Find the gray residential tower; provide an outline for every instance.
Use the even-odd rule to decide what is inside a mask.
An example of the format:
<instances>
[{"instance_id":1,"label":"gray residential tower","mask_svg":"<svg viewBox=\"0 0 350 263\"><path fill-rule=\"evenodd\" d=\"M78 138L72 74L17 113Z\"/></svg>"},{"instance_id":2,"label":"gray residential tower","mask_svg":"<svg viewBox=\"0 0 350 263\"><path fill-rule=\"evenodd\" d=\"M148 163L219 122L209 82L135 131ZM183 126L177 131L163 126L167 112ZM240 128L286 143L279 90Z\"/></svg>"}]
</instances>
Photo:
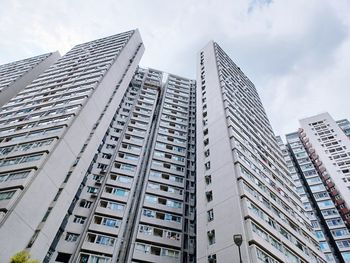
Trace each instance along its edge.
<instances>
[{"instance_id":1,"label":"gray residential tower","mask_svg":"<svg viewBox=\"0 0 350 263\"><path fill-rule=\"evenodd\" d=\"M241 249L243 262L266 262L270 263L285 262L324 262L323 255L319 250L318 245L294 184L290 177L284 160L255 87L241 70L215 42L210 42L200 52L198 57L197 86L197 262L239 262L238 247L233 244L233 235L240 234L244 237Z\"/></svg>"},{"instance_id":2,"label":"gray residential tower","mask_svg":"<svg viewBox=\"0 0 350 263\"><path fill-rule=\"evenodd\" d=\"M144 48L138 31L131 31L78 45L52 65L29 85L22 90L0 109L0 121L1 132L0 143L0 209L1 213L0 230L0 260L6 263L12 255L21 250L28 249L34 258L43 260L55 239L61 224L71 212L72 203L95 155L98 146L103 139L106 131L127 89L140 60Z\"/></svg>"}]
</instances>

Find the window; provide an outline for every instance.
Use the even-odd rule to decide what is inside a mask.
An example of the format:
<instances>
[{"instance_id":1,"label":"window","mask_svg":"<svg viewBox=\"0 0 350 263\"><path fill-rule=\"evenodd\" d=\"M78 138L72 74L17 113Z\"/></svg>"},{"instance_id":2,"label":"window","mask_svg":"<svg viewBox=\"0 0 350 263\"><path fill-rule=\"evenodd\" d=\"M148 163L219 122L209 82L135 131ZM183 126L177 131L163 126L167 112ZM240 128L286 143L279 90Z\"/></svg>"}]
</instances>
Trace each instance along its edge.
<instances>
[{"instance_id":1,"label":"window","mask_svg":"<svg viewBox=\"0 0 350 263\"><path fill-rule=\"evenodd\" d=\"M211 210L207 211L207 216L208 222L209 222L213 220L214 220L214 216L213 209L209 209Z\"/></svg>"},{"instance_id":2,"label":"window","mask_svg":"<svg viewBox=\"0 0 350 263\"><path fill-rule=\"evenodd\" d=\"M164 256L178 258L180 254L179 251L174 250L165 248L162 248L161 255Z\"/></svg>"},{"instance_id":3,"label":"window","mask_svg":"<svg viewBox=\"0 0 350 263\"><path fill-rule=\"evenodd\" d=\"M213 255L209 255L208 258L208 263L217 263L217 261L216 254L211 254Z\"/></svg>"},{"instance_id":4,"label":"window","mask_svg":"<svg viewBox=\"0 0 350 263\"><path fill-rule=\"evenodd\" d=\"M208 135L208 129L205 129L203 132L204 136Z\"/></svg>"},{"instance_id":5,"label":"window","mask_svg":"<svg viewBox=\"0 0 350 263\"><path fill-rule=\"evenodd\" d=\"M115 239L111 237L100 235L94 234L92 233L88 233L86 238L87 242L94 243L107 246L113 246Z\"/></svg>"},{"instance_id":6,"label":"window","mask_svg":"<svg viewBox=\"0 0 350 263\"><path fill-rule=\"evenodd\" d=\"M107 144L106 147L106 149L113 149L117 146L111 144Z\"/></svg>"},{"instance_id":7,"label":"window","mask_svg":"<svg viewBox=\"0 0 350 263\"><path fill-rule=\"evenodd\" d=\"M80 216L76 216L75 214L73 221L74 223L83 224L85 223L86 219L86 217Z\"/></svg>"},{"instance_id":8,"label":"window","mask_svg":"<svg viewBox=\"0 0 350 263\"><path fill-rule=\"evenodd\" d=\"M339 218L338 219L334 219L326 220L327 225L329 226L333 226L342 225L344 224L342 220Z\"/></svg>"},{"instance_id":9,"label":"window","mask_svg":"<svg viewBox=\"0 0 350 263\"><path fill-rule=\"evenodd\" d=\"M114 189L114 194L118 196L127 196L129 191L128 191L124 189L116 188L118 189Z\"/></svg>"},{"instance_id":10,"label":"window","mask_svg":"<svg viewBox=\"0 0 350 263\"><path fill-rule=\"evenodd\" d=\"M0 192L0 201L2 200L6 200L11 199L14 194L16 191L17 190L12 190L14 191Z\"/></svg>"},{"instance_id":11,"label":"window","mask_svg":"<svg viewBox=\"0 0 350 263\"><path fill-rule=\"evenodd\" d=\"M339 237L344 236L349 234L348 229L344 228L340 229L336 229L331 231L332 235L336 237Z\"/></svg>"},{"instance_id":12,"label":"window","mask_svg":"<svg viewBox=\"0 0 350 263\"><path fill-rule=\"evenodd\" d=\"M27 177L29 175L30 171L23 171L21 172L11 173L1 174L0 177L0 182L12 181L13 180L23 179Z\"/></svg>"},{"instance_id":13,"label":"window","mask_svg":"<svg viewBox=\"0 0 350 263\"><path fill-rule=\"evenodd\" d=\"M288 260L288 262L293 263L298 263L300 262L299 258L292 253L287 249L285 249L285 254Z\"/></svg>"},{"instance_id":14,"label":"window","mask_svg":"<svg viewBox=\"0 0 350 263\"><path fill-rule=\"evenodd\" d=\"M317 239L324 239L324 235L322 231L315 231L315 236L316 234Z\"/></svg>"},{"instance_id":15,"label":"window","mask_svg":"<svg viewBox=\"0 0 350 263\"><path fill-rule=\"evenodd\" d=\"M166 213L164 215L164 220L169 221L171 221L181 223L181 218L182 217L178 216L172 214ZM157 215L157 219L160 214L161 213L159 213L155 214Z\"/></svg>"},{"instance_id":16,"label":"window","mask_svg":"<svg viewBox=\"0 0 350 263\"><path fill-rule=\"evenodd\" d=\"M314 193L320 191L324 191L326 190L323 184L319 184L321 185L314 185L310 186L311 191Z\"/></svg>"},{"instance_id":17,"label":"window","mask_svg":"<svg viewBox=\"0 0 350 263\"><path fill-rule=\"evenodd\" d=\"M157 203L157 197L148 195L146 195L145 198L146 201L150 203Z\"/></svg>"},{"instance_id":18,"label":"window","mask_svg":"<svg viewBox=\"0 0 350 263\"><path fill-rule=\"evenodd\" d=\"M110 237L101 235L97 235L97 237L95 243L102 245L109 246L113 246L114 244L115 239Z\"/></svg>"},{"instance_id":19,"label":"window","mask_svg":"<svg viewBox=\"0 0 350 263\"><path fill-rule=\"evenodd\" d=\"M133 179L129 177L125 176L121 176L121 174L118 178L118 181L124 183L131 183Z\"/></svg>"},{"instance_id":20,"label":"window","mask_svg":"<svg viewBox=\"0 0 350 263\"><path fill-rule=\"evenodd\" d=\"M266 253L261 250L257 248L256 253L257 253L257 257L259 260L260 261L266 263L278 263L278 261L273 259L273 258Z\"/></svg>"},{"instance_id":21,"label":"window","mask_svg":"<svg viewBox=\"0 0 350 263\"><path fill-rule=\"evenodd\" d=\"M205 163L205 169L208 170L210 169L210 161L209 161Z\"/></svg>"},{"instance_id":22,"label":"window","mask_svg":"<svg viewBox=\"0 0 350 263\"><path fill-rule=\"evenodd\" d=\"M326 200L324 201L319 201L317 202L320 208L322 208L330 206L334 206L333 202L330 200Z\"/></svg>"},{"instance_id":23,"label":"window","mask_svg":"<svg viewBox=\"0 0 350 263\"><path fill-rule=\"evenodd\" d=\"M346 262L350 262L350 252L343 252L341 253L343 258Z\"/></svg>"},{"instance_id":24,"label":"window","mask_svg":"<svg viewBox=\"0 0 350 263\"><path fill-rule=\"evenodd\" d=\"M58 262L68 263L71 256L71 254L64 253L58 252L58 254L55 261Z\"/></svg>"},{"instance_id":25,"label":"window","mask_svg":"<svg viewBox=\"0 0 350 263\"><path fill-rule=\"evenodd\" d=\"M118 228L120 225L120 221L115 219L109 218L103 218L102 223L102 225L106 225L105 226Z\"/></svg>"},{"instance_id":26,"label":"window","mask_svg":"<svg viewBox=\"0 0 350 263\"><path fill-rule=\"evenodd\" d=\"M149 217L158 219L168 221L176 222L181 223L181 218L182 217L178 216L168 213L164 213L156 211L155 211L148 209L144 209L143 211L143 215Z\"/></svg>"},{"instance_id":27,"label":"window","mask_svg":"<svg viewBox=\"0 0 350 263\"><path fill-rule=\"evenodd\" d=\"M215 230L212 230L207 232L208 240L209 245L211 245L215 244Z\"/></svg>"},{"instance_id":28,"label":"window","mask_svg":"<svg viewBox=\"0 0 350 263\"><path fill-rule=\"evenodd\" d=\"M143 244L139 243L137 243L136 246L135 250L136 248L136 250L144 252L146 254L150 254L151 249L150 245Z\"/></svg>"},{"instance_id":29,"label":"window","mask_svg":"<svg viewBox=\"0 0 350 263\"><path fill-rule=\"evenodd\" d=\"M326 243L328 242L319 242L319 244L321 251L328 250L329 248L328 244Z\"/></svg>"},{"instance_id":30,"label":"window","mask_svg":"<svg viewBox=\"0 0 350 263\"><path fill-rule=\"evenodd\" d=\"M100 206L104 208L107 208L111 210L118 211L124 210L124 205L123 205L119 203L108 201L101 200L100 202Z\"/></svg>"},{"instance_id":31,"label":"window","mask_svg":"<svg viewBox=\"0 0 350 263\"><path fill-rule=\"evenodd\" d=\"M338 241L336 242L338 247L341 248L346 248L350 247L350 240L341 240L343 241Z\"/></svg>"},{"instance_id":32,"label":"window","mask_svg":"<svg viewBox=\"0 0 350 263\"><path fill-rule=\"evenodd\" d=\"M88 186L87 188L87 192L89 193L96 194L98 193L98 188Z\"/></svg>"},{"instance_id":33,"label":"window","mask_svg":"<svg viewBox=\"0 0 350 263\"><path fill-rule=\"evenodd\" d=\"M324 253L324 254L326 258L327 263L330 263L335 262L334 256L330 253Z\"/></svg>"},{"instance_id":34,"label":"window","mask_svg":"<svg viewBox=\"0 0 350 263\"><path fill-rule=\"evenodd\" d=\"M94 223L96 224L103 225L108 227L117 228L120 226L120 220L115 219L111 218L104 217L98 216L94 216Z\"/></svg>"},{"instance_id":35,"label":"window","mask_svg":"<svg viewBox=\"0 0 350 263\"><path fill-rule=\"evenodd\" d=\"M325 216L329 216L338 215L338 213L336 209L326 209L328 210L323 210L321 211L324 217Z\"/></svg>"},{"instance_id":36,"label":"window","mask_svg":"<svg viewBox=\"0 0 350 263\"><path fill-rule=\"evenodd\" d=\"M153 235L162 237L163 233L162 234L162 230L156 231L154 231L152 227L144 225L140 225L139 228L139 232L147 235L152 235L153 233Z\"/></svg>"},{"instance_id":37,"label":"window","mask_svg":"<svg viewBox=\"0 0 350 263\"><path fill-rule=\"evenodd\" d=\"M34 154L36 155L31 155L20 157L13 158L7 159L4 160L0 162L0 167L7 166L9 166L17 164L29 162L33 162L39 160L43 154Z\"/></svg>"},{"instance_id":38,"label":"window","mask_svg":"<svg viewBox=\"0 0 350 263\"><path fill-rule=\"evenodd\" d=\"M182 207L182 203L178 201L173 200L169 200L169 198L166 202L166 205L169 207L177 208L181 208Z\"/></svg>"},{"instance_id":39,"label":"window","mask_svg":"<svg viewBox=\"0 0 350 263\"><path fill-rule=\"evenodd\" d=\"M117 196L127 196L129 192L129 191L126 190L121 188L117 188L109 187L107 186L105 189L106 192L109 193L113 194Z\"/></svg>"},{"instance_id":40,"label":"window","mask_svg":"<svg viewBox=\"0 0 350 263\"><path fill-rule=\"evenodd\" d=\"M208 202L212 201L213 199L213 195L212 191L207 191L206 194L206 198Z\"/></svg>"},{"instance_id":41,"label":"window","mask_svg":"<svg viewBox=\"0 0 350 263\"><path fill-rule=\"evenodd\" d=\"M67 232L65 239L65 240L69 242L73 242L77 241L77 240L79 236L79 234L78 234Z\"/></svg>"},{"instance_id":42,"label":"window","mask_svg":"<svg viewBox=\"0 0 350 263\"><path fill-rule=\"evenodd\" d=\"M81 199L80 206L81 207L86 208L90 208L93 202L85 200L84 198L82 201Z\"/></svg>"},{"instance_id":43,"label":"window","mask_svg":"<svg viewBox=\"0 0 350 263\"><path fill-rule=\"evenodd\" d=\"M115 163L115 167L120 169L122 170L134 172L135 170L135 166L133 165L121 163Z\"/></svg>"},{"instance_id":44,"label":"window","mask_svg":"<svg viewBox=\"0 0 350 263\"><path fill-rule=\"evenodd\" d=\"M320 193L315 193L314 195L315 199L319 199L328 197L328 196L327 192L318 192Z\"/></svg>"},{"instance_id":45,"label":"window","mask_svg":"<svg viewBox=\"0 0 350 263\"><path fill-rule=\"evenodd\" d=\"M269 236L266 232L256 225L257 224L252 223L252 228L253 232L257 233L257 235L258 235L264 239L268 242L269 242Z\"/></svg>"},{"instance_id":46,"label":"window","mask_svg":"<svg viewBox=\"0 0 350 263\"><path fill-rule=\"evenodd\" d=\"M319 182L321 182L321 179L318 177L314 177L312 178L308 178L307 181L309 184Z\"/></svg>"},{"instance_id":47,"label":"window","mask_svg":"<svg viewBox=\"0 0 350 263\"><path fill-rule=\"evenodd\" d=\"M206 175L205 177L205 181L207 185L210 185L212 181L211 176L212 175Z\"/></svg>"}]
</instances>

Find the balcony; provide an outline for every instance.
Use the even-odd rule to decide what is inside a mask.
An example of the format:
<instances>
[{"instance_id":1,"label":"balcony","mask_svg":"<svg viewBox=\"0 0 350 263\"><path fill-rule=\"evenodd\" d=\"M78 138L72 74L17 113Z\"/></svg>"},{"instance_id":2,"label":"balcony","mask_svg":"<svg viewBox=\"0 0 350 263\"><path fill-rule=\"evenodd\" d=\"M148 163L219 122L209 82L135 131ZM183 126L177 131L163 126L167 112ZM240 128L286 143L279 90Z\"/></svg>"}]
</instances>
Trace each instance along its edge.
<instances>
[{"instance_id":1,"label":"balcony","mask_svg":"<svg viewBox=\"0 0 350 263\"><path fill-rule=\"evenodd\" d=\"M153 235L149 234L140 233L140 231L137 235L137 239L139 240L143 240L149 242L153 243L151 244L157 243L163 245L181 248L181 238L178 240L164 237L165 231L162 230L157 228L159 236L155 232Z\"/></svg>"},{"instance_id":2,"label":"balcony","mask_svg":"<svg viewBox=\"0 0 350 263\"><path fill-rule=\"evenodd\" d=\"M160 196L169 197L167 198L177 199L182 201L184 198L184 196L178 192L178 193L173 192L169 192L161 189L166 189L170 188L166 185L160 185L160 188L156 189L157 188L152 188L148 186L146 191L149 193L154 194ZM182 189L181 191L183 191Z\"/></svg>"},{"instance_id":3,"label":"balcony","mask_svg":"<svg viewBox=\"0 0 350 263\"><path fill-rule=\"evenodd\" d=\"M182 224L181 222L177 222L165 220L160 219L152 217L147 217L149 216L142 215L140 221L140 222L157 225L158 226L170 228L175 229L181 231L182 231Z\"/></svg>"},{"instance_id":4,"label":"balcony","mask_svg":"<svg viewBox=\"0 0 350 263\"><path fill-rule=\"evenodd\" d=\"M183 208L173 207L167 206L166 204L158 203L153 203L145 201L144 203L144 207L146 207L150 208L154 210L158 210L167 211L171 213L180 214L184 213L183 212Z\"/></svg>"}]
</instances>

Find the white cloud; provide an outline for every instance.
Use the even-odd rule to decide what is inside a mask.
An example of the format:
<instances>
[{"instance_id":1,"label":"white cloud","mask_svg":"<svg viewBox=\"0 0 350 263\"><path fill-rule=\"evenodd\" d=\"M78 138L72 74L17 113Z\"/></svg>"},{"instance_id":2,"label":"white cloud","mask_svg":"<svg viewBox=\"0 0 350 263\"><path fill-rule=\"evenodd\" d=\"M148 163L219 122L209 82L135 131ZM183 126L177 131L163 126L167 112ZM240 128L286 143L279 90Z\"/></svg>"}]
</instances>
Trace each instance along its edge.
<instances>
[{"instance_id":1,"label":"white cloud","mask_svg":"<svg viewBox=\"0 0 350 263\"><path fill-rule=\"evenodd\" d=\"M34 0L23 1L15 0L0 0L0 34L2 38L0 45L0 63L7 62L58 49L64 54L75 44L139 27L146 47L146 52L140 64L194 78L196 54L210 39L217 41L256 85L272 123L278 134L282 134L296 130L298 126L298 119L324 111L328 111L336 118L350 117L350 109L347 105L349 96L350 70L350 3L346 0L331 1L321 0L234 0L186 0L171 1L151 0L145 1L137 0L78 0L72 1L64 0L56 1Z\"/></svg>"}]
</instances>

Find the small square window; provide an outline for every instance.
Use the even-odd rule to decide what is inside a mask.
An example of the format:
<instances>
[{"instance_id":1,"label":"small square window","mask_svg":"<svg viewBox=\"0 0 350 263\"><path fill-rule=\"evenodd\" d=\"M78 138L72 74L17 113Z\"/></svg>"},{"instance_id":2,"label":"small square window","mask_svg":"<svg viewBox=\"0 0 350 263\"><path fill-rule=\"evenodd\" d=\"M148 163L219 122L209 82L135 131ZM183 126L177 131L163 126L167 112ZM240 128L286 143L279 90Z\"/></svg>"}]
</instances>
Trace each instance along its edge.
<instances>
[{"instance_id":1,"label":"small square window","mask_svg":"<svg viewBox=\"0 0 350 263\"><path fill-rule=\"evenodd\" d=\"M211 210L207 211L207 215L208 221L209 222L214 220L214 216L213 209L209 209Z\"/></svg>"},{"instance_id":2,"label":"small square window","mask_svg":"<svg viewBox=\"0 0 350 263\"><path fill-rule=\"evenodd\" d=\"M209 202L213 200L213 195L212 191L207 191L206 194L207 201Z\"/></svg>"}]
</instances>

